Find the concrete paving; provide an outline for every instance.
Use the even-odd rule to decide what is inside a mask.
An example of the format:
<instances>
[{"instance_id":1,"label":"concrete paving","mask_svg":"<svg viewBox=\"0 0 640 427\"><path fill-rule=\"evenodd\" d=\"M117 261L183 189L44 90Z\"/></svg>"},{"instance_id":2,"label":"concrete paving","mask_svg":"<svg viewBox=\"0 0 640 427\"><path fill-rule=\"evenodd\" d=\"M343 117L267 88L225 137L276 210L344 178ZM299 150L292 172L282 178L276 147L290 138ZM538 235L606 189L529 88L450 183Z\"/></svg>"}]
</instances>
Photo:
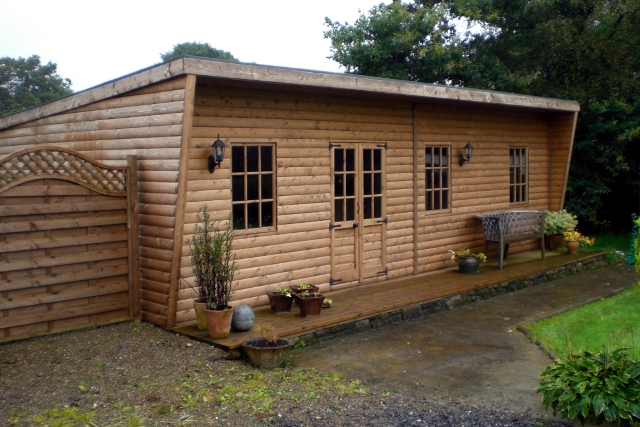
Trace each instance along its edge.
<instances>
[{"instance_id":1,"label":"concrete paving","mask_svg":"<svg viewBox=\"0 0 640 427\"><path fill-rule=\"evenodd\" d=\"M316 344L310 347L294 350L292 359L295 366L314 368L321 372L338 372L346 378L360 379L385 390L427 398L434 401L457 401L476 406L488 405L509 411L529 411L533 414L551 417L552 411L546 412L541 404L541 397L535 391L538 385L537 377L552 360L515 328L517 327L617 293L637 283L639 278L632 266L609 267L565 278L436 314L422 319L399 323L366 332Z\"/></svg>"}]
</instances>

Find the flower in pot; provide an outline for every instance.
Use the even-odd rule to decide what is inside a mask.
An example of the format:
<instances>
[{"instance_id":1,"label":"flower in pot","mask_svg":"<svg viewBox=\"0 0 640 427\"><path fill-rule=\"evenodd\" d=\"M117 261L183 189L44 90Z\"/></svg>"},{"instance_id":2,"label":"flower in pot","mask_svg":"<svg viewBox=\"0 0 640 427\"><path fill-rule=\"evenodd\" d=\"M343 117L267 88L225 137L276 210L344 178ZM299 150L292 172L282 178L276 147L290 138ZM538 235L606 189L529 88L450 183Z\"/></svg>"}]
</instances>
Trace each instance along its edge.
<instances>
[{"instance_id":1,"label":"flower in pot","mask_svg":"<svg viewBox=\"0 0 640 427\"><path fill-rule=\"evenodd\" d=\"M296 284L289 287L291 291L295 294L298 294L306 291L307 292L318 292L320 287L303 282L301 282Z\"/></svg>"},{"instance_id":2,"label":"flower in pot","mask_svg":"<svg viewBox=\"0 0 640 427\"><path fill-rule=\"evenodd\" d=\"M283 313L290 312L292 303L293 302L292 293L290 289L282 289L278 286L275 291L270 291L266 293L268 297L271 309L271 311L277 314Z\"/></svg>"},{"instance_id":3,"label":"flower in pot","mask_svg":"<svg viewBox=\"0 0 640 427\"><path fill-rule=\"evenodd\" d=\"M457 260L459 271L464 274L473 274L478 272L480 262L486 262L486 255L483 253L473 253L467 248L462 248L456 251L452 250L447 251L451 254L451 259Z\"/></svg>"},{"instance_id":4,"label":"flower in pot","mask_svg":"<svg viewBox=\"0 0 640 427\"><path fill-rule=\"evenodd\" d=\"M273 327L269 325L256 325L256 329L261 333L262 338L249 339L241 343L242 349L254 366L261 368L273 368L281 366L285 361L292 344L285 339L280 339L277 333Z\"/></svg>"},{"instance_id":5,"label":"flower in pot","mask_svg":"<svg viewBox=\"0 0 640 427\"><path fill-rule=\"evenodd\" d=\"M231 288L234 276L238 268L232 251L233 233L231 219L227 221L225 228L221 230L218 222L212 222L206 204L197 217L201 224L195 224L193 237L187 241L191 252L191 265L199 298L204 299L205 307L204 311L207 319L207 328L212 338L224 338L229 335L232 317L233 309L229 304L232 294Z\"/></svg>"},{"instance_id":6,"label":"flower in pot","mask_svg":"<svg viewBox=\"0 0 640 427\"><path fill-rule=\"evenodd\" d=\"M569 254L577 254L580 244L588 245L592 245L595 241L595 239L586 237L576 230L572 230L568 228L565 231L563 236L566 243L567 249Z\"/></svg>"},{"instance_id":7,"label":"flower in pot","mask_svg":"<svg viewBox=\"0 0 640 427\"><path fill-rule=\"evenodd\" d=\"M562 246L563 236L564 233L567 229L574 230L578 224L577 217L573 215L565 210L551 212L547 210L545 212L545 228L544 233L551 249L557 249Z\"/></svg>"},{"instance_id":8,"label":"flower in pot","mask_svg":"<svg viewBox=\"0 0 640 427\"><path fill-rule=\"evenodd\" d=\"M302 317L316 316L320 314L321 310L325 297L317 292L312 292L304 291L301 293L294 293L293 296L295 298L300 309L300 313Z\"/></svg>"}]
</instances>

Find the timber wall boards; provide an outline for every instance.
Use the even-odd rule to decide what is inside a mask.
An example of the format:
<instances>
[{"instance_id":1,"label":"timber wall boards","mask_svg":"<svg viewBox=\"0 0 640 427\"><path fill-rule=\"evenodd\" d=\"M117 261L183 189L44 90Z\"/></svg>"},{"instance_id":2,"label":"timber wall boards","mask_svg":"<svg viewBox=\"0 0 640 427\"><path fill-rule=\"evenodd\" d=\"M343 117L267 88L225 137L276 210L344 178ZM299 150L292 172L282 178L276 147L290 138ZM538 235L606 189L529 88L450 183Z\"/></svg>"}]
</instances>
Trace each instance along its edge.
<instances>
[{"instance_id":1,"label":"timber wall boards","mask_svg":"<svg viewBox=\"0 0 640 427\"><path fill-rule=\"evenodd\" d=\"M27 146L45 144L68 148L109 165L126 166L128 155L136 155L138 159L138 189L139 193L141 312L142 319L158 325L165 325L167 320L171 261L172 257L182 135L186 77L181 77L44 118L22 124L0 132L0 156L10 154Z\"/></svg>"},{"instance_id":2,"label":"timber wall boards","mask_svg":"<svg viewBox=\"0 0 640 427\"><path fill-rule=\"evenodd\" d=\"M210 175L206 164L211 144L218 136L227 144L272 143L276 146L277 206L276 231L235 234L234 247L239 268L233 301L254 306L267 304L266 291L303 281L320 286L323 292L359 285L357 281L330 285L331 261L331 153L328 142L359 143L386 143L385 184L387 224L386 235L386 263L388 274L368 279L366 283L414 274L414 247L418 247L416 272L426 272L452 266L447 250L466 246L476 250L483 247L482 229L473 216L483 212L506 209L546 209L549 203L549 118L547 114L507 108L439 103L434 105L370 97L351 97L325 91L293 92L284 88L275 91L267 85L223 84L198 80L189 149L188 176L185 198L184 231L180 274L184 279L178 292L176 323L193 320L192 299L195 295L189 285L193 283L187 241L192 235L198 212L206 202L214 220L227 221L231 207L229 147L221 166ZM426 213L424 206L424 149L426 145L449 146L451 151L452 196L450 210ZM526 147L529 151L529 202L512 206L509 202L509 147ZM460 168L456 159L469 139L476 148L472 161ZM418 155L417 192L417 219L414 223L414 138ZM513 246L513 253L533 248L536 244L525 243Z\"/></svg>"},{"instance_id":3,"label":"timber wall boards","mask_svg":"<svg viewBox=\"0 0 640 427\"><path fill-rule=\"evenodd\" d=\"M522 110L481 106L466 106L420 105L417 110L418 165L424 165L424 146L437 145L451 146L451 210L426 212L424 206L424 168L418 168L418 233L418 260L417 273L423 273L451 266L450 256L445 252L449 249L467 247L474 251L484 251L484 237L482 228L475 215L487 212L518 209L528 209L543 210L549 208L549 174L550 166L549 143L549 118L547 114ZM514 204L510 203L509 148L526 148L528 152L528 202ZM458 157L468 140L474 147L472 159L460 167ZM537 247L535 241L511 245L510 252L529 250ZM497 245L491 245L488 256L497 258ZM568 142L570 135L566 135L562 142Z\"/></svg>"}]
</instances>

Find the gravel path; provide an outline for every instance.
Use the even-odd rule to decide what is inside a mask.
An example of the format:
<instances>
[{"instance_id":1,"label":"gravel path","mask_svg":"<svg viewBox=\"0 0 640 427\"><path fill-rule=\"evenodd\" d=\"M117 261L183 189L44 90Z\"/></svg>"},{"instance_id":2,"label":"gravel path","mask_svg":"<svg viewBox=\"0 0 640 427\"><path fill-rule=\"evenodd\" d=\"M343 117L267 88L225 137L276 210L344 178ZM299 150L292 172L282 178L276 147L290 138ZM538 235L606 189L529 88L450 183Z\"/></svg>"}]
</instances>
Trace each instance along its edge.
<instances>
[{"instance_id":1,"label":"gravel path","mask_svg":"<svg viewBox=\"0 0 640 427\"><path fill-rule=\"evenodd\" d=\"M197 426L204 425L239 426L269 425L286 426L528 426L533 427L571 425L562 422L539 419L525 413L511 413L484 407L471 407L455 402L436 402L368 387L365 377L359 381L291 366L271 371L256 370L242 360L224 360L222 351L147 324L124 323L105 327L38 338L0 345L0 425L33 426Z\"/></svg>"}]
</instances>

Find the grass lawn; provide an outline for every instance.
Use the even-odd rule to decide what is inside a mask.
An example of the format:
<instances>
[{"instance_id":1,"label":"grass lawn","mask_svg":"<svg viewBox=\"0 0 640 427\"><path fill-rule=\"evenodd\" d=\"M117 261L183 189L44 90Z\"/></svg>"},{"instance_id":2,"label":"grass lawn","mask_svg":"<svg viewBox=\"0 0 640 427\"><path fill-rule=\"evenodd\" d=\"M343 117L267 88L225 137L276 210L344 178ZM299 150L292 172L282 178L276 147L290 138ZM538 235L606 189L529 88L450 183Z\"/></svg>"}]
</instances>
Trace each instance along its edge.
<instances>
[{"instance_id":1,"label":"grass lawn","mask_svg":"<svg viewBox=\"0 0 640 427\"><path fill-rule=\"evenodd\" d=\"M616 250L625 252L629 249L630 239L630 233L624 234L616 234L610 233L606 234L602 234L588 235L596 239L594 245L582 247L585 249L601 252L615 251Z\"/></svg>"},{"instance_id":2,"label":"grass lawn","mask_svg":"<svg viewBox=\"0 0 640 427\"><path fill-rule=\"evenodd\" d=\"M636 358L640 358L640 284L613 297L604 299L525 326L532 334L535 340L539 340L558 356L566 355L570 347L575 354L584 349L594 351L602 351L605 346L610 349L616 347L627 347L631 349L630 356Z\"/></svg>"}]
</instances>

